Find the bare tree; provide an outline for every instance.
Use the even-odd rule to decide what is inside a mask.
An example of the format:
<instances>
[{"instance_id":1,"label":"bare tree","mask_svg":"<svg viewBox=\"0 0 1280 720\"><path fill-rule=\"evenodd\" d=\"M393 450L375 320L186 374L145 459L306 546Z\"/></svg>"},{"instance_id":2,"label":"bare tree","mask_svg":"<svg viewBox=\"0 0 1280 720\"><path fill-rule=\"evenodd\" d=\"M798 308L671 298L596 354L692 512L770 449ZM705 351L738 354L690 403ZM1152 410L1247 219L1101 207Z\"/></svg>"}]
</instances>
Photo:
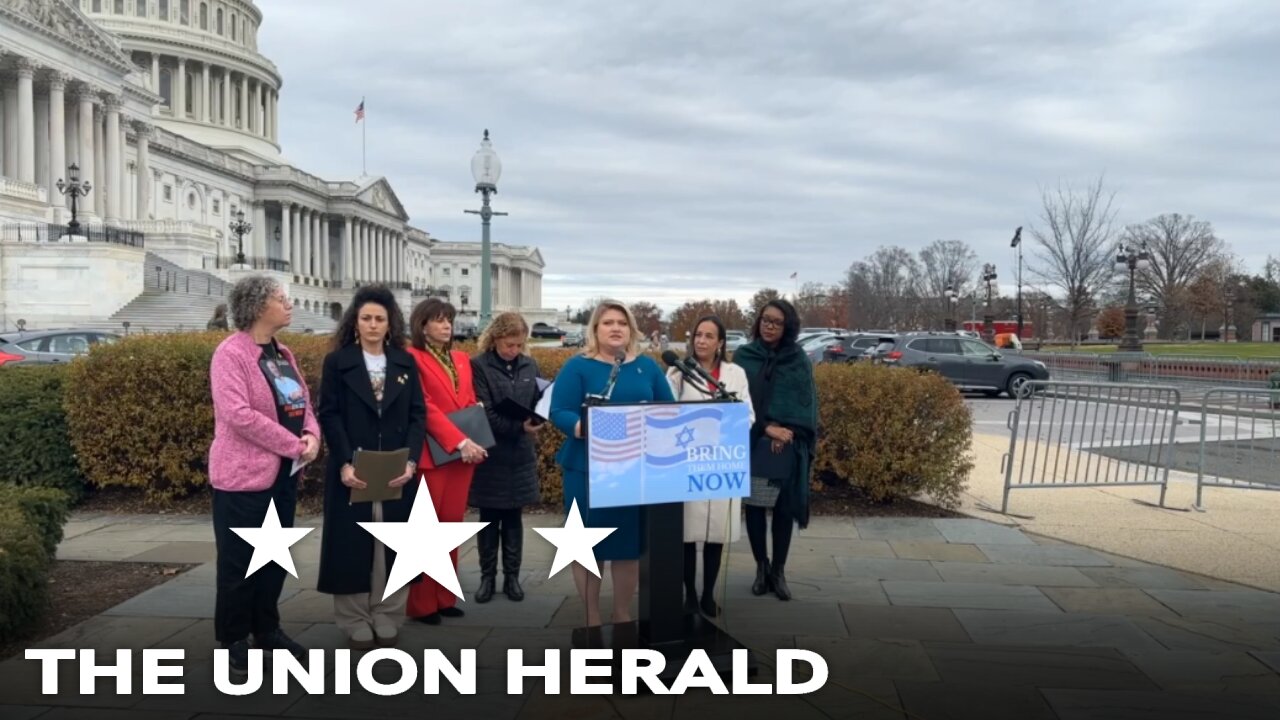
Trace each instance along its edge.
<instances>
[{"instance_id":1,"label":"bare tree","mask_svg":"<svg viewBox=\"0 0 1280 720\"><path fill-rule=\"evenodd\" d=\"M1100 178L1081 192L1060 184L1056 191L1042 190L1040 223L1044 226L1031 226L1031 234L1038 247L1030 270L1047 283L1062 290L1072 345L1078 341L1079 333L1093 309L1095 296L1113 274L1112 254L1115 234L1115 212L1112 208L1115 193L1104 191L1104 181Z\"/></svg>"},{"instance_id":2,"label":"bare tree","mask_svg":"<svg viewBox=\"0 0 1280 720\"><path fill-rule=\"evenodd\" d=\"M1150 255L1150 265L1137 276L1138 288L1150 297L1161 310L1161 329L1163 337L1170 337L1176 327L1188 320L1190 308L1185 305L1188 295L1185 291L1208 265L1223 254L1226 244L1216 237L1210 223L1175 213L1164 214L1140 224L1127 226L1123 234L1123 242L1136 248L1144 243Z\"/></svg>"},{"instance_id":3,"label":"bare tree","mask_svg":"<svg viewBox=\"0 0 1280 720\"><path fill-rule=\"evenodd\" d=\"M923 270L921 290L930 318L945 318L950 311L949 302L945 296L948 287L954 288L955 292L962 296L968 292L977 267L978 256L965 242L957 240L936 240L920 251L919 255Z\"/></svg>"}]
</instances>

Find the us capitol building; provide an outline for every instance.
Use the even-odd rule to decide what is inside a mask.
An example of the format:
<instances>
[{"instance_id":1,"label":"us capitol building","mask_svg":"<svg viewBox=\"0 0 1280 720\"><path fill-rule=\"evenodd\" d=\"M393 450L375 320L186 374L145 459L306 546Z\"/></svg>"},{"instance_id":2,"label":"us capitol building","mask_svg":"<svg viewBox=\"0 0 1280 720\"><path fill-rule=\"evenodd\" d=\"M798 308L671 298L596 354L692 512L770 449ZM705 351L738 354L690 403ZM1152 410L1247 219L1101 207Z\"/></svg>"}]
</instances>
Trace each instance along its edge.
<instances>
[{"instance_id":1,"label":"us capitol building","mask_svg":"<svg viewBox=\"0 0 1280 720\"><path fill-rule=\"evenodd\" d=\"M409 217L386 177L326 180L286 163L279 142L280 71L256 46L263 14L251 0L0 0L0 332L51 327L91 327L120 332L202 328L233 282L248 272L277 276L295 303L293 330L328 332L358 285L377 282L392 286L406 311L428 295L444 296L460 309L460 323L475 322L479 309L481 244L439 241L409 223ZM490 266L494 313L518 309L531 322L555 322L555 309L541 307L543 260L537 248L494 244ZM237 262L238 242L229 225L241 213L253 229L243 237L244 264ZM92 183L86 196L73 198L74 180ZM80 228L68 233L73 200Z\"/></svg>"}]
</instances>

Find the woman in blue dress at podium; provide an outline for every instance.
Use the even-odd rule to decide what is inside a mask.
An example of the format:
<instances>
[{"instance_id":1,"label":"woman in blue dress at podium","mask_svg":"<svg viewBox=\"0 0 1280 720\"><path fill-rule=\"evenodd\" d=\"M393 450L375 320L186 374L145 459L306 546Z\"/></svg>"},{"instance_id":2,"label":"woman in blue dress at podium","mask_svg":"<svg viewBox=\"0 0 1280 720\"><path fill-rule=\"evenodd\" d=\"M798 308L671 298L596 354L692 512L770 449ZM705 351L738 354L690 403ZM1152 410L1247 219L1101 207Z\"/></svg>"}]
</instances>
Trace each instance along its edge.
<instances>
[{"instance_id":1,"label":"woman in blue dress at podium","mask_svg":"<svg viewBox=\"0 0 1280 720\"><path fill-rule=\"evenodd\" d=\"M641 546L641 506L591 509L587 501L588 468L587 445L582 432L582 406L588 395L605 393L615 366L617 371L608 402L625 404L647 401L673 401L674 397L665 375L656 362L639 352L640 334L634 317L625 304L607 299L595 309L588 324L584 352L566 362L556 377L552 390L550 419L567 437L557 457L563 473L564 509L568 513L575 499L585 527L617 528L594 548L597 562L609 561L613 585L613 623L631 622L630 603L638 589ZM585 606L587 627L602 625L599 603L602 580L575 563L572 568L577 591Z\"/></svg>"}]
</instances>

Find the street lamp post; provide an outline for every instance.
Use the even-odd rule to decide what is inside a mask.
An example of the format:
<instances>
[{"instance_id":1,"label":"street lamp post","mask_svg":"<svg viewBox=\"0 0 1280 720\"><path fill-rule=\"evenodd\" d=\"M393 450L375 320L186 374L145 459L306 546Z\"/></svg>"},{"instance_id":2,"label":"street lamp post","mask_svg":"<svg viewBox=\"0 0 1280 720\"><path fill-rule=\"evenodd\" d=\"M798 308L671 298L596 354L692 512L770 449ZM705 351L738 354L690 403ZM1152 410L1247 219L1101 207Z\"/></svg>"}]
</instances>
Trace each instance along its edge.
<instances>
[{"instance_id":1,"label":"street lamp post","mask_svg":"<svg viewBox=\"0 0 1280 720\"><path fill-rule=\"evenodd\" d=\"M1021 238L1022 227L1020 225L1016 230L1010 245L1017 249L1017 272L1016 331L1018 339L1021 340L1023 333L1023 328L1024 322L1023 317L1022 294L1022 261Z\"/></svg>"},{"instance_id":2,"label":"street lamp post","mask_svg":"<svg viewBox=\"0 0 1280 720\"><path fill-rule=\"evenodd\" d=\"M236 259L236 265L246 265L246 260L243 250L243 239L244 235L252 231L253 227L251 223L245 221L245 216L243 210L238 210L233 221L229 225L229 229L237 236L238 248Z\"/></svg>"},{"instance_id":3,"label":"street lamp post","mask_svg":"<svg viewBox=\"0 0 1280 720\"><path fill-rule=\"evenodd\" d=\"M944 327L947 332L956 332L956 324L955 313L959 300L959 294L953 285L948 285L945 291L945 295L947 302L947 315L945 319Z\"/></svg>"},{"instance_id":4,"label":"street lamp post","mask_svg":"<svg viewBox=\"0 0 1280 720\"><path fill-rule=\"evenodd\" d=\"M1237 329L1234 323L1233 313L1236 293L1235 287L1229 285L1225 290L1224 295L1226 302L1224 317L1224 329L1222 336L1224 342L1237 342Z\"/></svg>"},{"instance_id":5,"label":"street lamp post","mask_svg":"<svg viewBox=\"0 0 1280 720\"><path fill-rule=\"evenodd\" d=\"M71 197L71 219L68 225L68 235L78 235L79 225L77 218L77 198L86 196L91 192L92 184L88 179L81 181L79 177L79 165L72 163L68 169L69 181L65 182L61 178L55 183L59 193Z\"/></svg>"},{"instance_id":6,"label":"street lamp post","mask_svg":"<svg viewBox=\"0 0 1280 720\"><path fill-rule=\"evenodd\" d=\"M1144 241L1139 248L1120 246L1116 259L1116 269L1121 271L1128 270L1129 276L1129 287L1128 298L1125 310L1125 333L1118 348L1122 352L1142 352L1143 345L1139 337L1138 324L1139 310L1136 299L1136 272L1149 266L1150 258Z\"/></svg>"},{"instance_id":7,"label":"street lamp post","mask_svg":"<svg viewBox=\"0 0 1280 720\"><path fill-rule=\"evenodd\" d=\"M489 132L486 128L480 147L472 158L471 167L476 184L475 191L482 194L482 206L480 210L464 210L465 213L480 215L482 222L481 297L480 313L477 325L478 331L484 331L492 317L490 225L492 216L507 216L507 212L494 212L490 206L490 194L497 194L497 185L501 172L501 163L489 140Z\"/></svg>"},{"instance_id":8,"label":"street lamp post","mask_svg":"<svg viewBox=\"0 0 1280 720\"><path fill-rule=\"evenodd\" d=\"M989 343L994 342L994 318L992 304L992 282L997 279L996 268L994 264L984 264L982 279L986 286L987 297L984 315L983 332L983 338Z\"/></svg>"}]
</instances>

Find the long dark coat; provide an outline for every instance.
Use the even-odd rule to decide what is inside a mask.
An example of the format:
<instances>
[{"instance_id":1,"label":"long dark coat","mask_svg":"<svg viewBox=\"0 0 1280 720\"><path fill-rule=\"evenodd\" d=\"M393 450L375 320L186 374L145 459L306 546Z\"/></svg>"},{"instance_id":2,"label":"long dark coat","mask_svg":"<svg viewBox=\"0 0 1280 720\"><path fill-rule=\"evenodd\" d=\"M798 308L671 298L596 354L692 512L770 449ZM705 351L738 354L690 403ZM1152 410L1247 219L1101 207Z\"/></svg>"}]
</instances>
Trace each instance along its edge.
<instances>
[{"instance_id":1,"label":"long dark coat","mask_svg":"<svg viewBox=\"0 0 1280 720\"><path fill-rule=\"evenodd\" d=\"M341 483L341 465L351 461L356 449L379 450L409 449L409 459L418 459L425 441L426 410L416 365L405 349L388 347L386 375L382 403L376 402L360 345L352 344L325 356L319 402L319 419L327 446L324 509L318 591L333 594L370 593L374 537L355 523L372 521L372 503L349 503L350 489ZM420 482L416 476L403 487L401 500L383 502L383 522L406 522ZM392 568L395 552L386 548L386 569Z\"/></svg>"},{"instance_id":2,"label":"long dark coat","mask_svg":"<svg viewBox=\"0 0 1280 720\"><path fill-rule=\"evenodd\" d=\"M483 403L497 444L489 450L489 457L477 466L469 494L469 504L474 507L492 509L513 509L536 503L540 498L537 474L534 437L524 431L522 424L493 410L507 396L527 407L534 407L538 397L537 384L538 368L532 359L522 354L509 364L492 350L472 358L473 378L477 399Z\"/></svg>"}]
</instances>

